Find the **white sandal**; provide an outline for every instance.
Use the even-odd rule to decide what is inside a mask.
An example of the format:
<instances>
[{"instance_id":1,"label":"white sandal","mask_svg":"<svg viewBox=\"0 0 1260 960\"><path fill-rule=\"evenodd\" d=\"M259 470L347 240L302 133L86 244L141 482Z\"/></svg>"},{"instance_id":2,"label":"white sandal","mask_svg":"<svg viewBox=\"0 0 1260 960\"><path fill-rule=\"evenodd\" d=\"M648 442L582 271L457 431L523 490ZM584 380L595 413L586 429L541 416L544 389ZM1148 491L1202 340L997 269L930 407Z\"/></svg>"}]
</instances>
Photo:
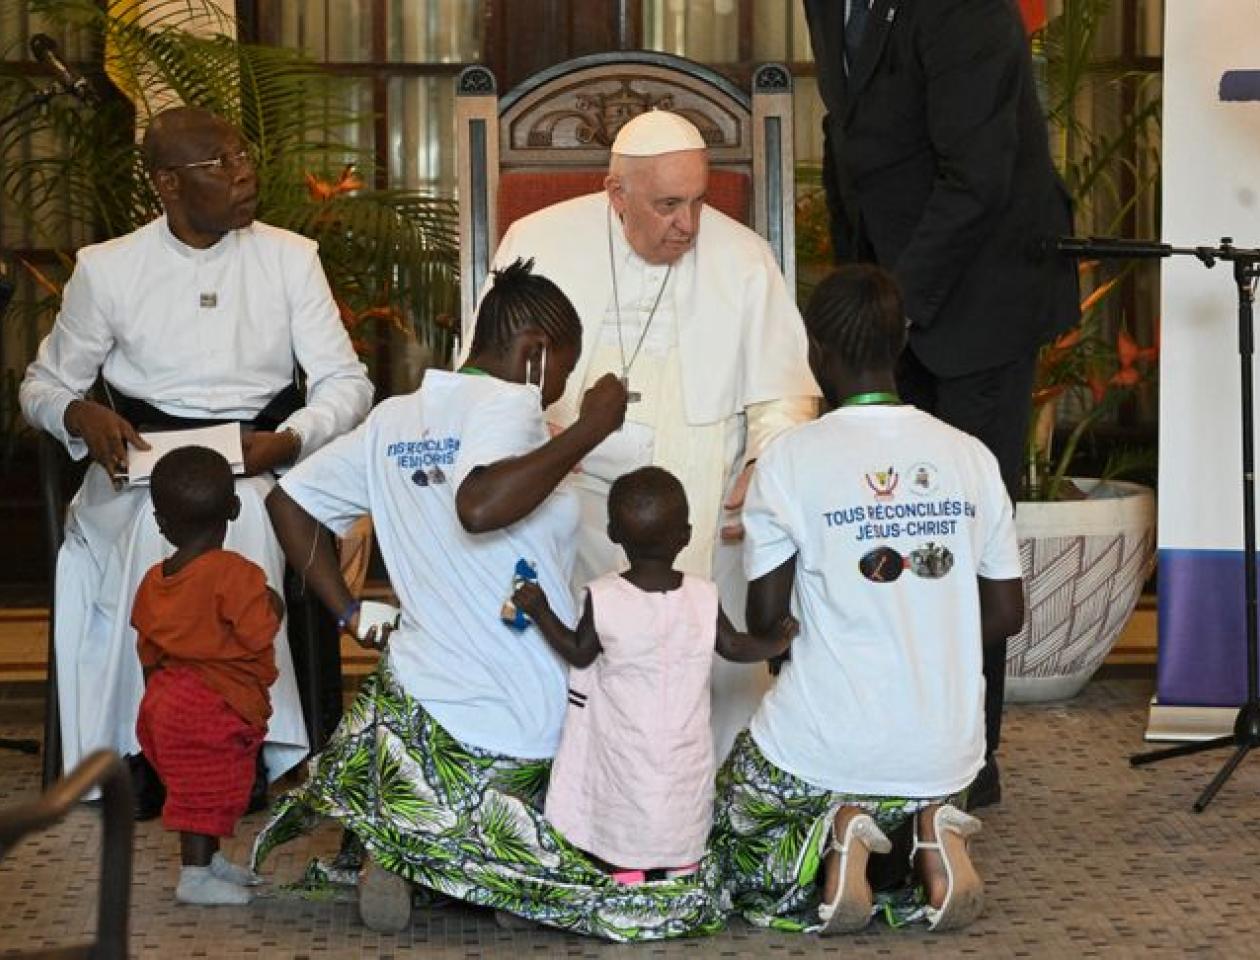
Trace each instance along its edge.
<instances>
[{"instance_id":1,"label":"white sandal","mask_svg":"<svg viewBox=\"0 0 1260 960\"><path fill-rule=\"evenodd\" d=\"M947 804L939 807L933 815L936 842L921 841L919 837L918 814L914 820L914 841L910 859L913 868L916 855L921 851L933 851L939 853L947 876L946 894L939 908L928 905L929 930L938 931L956 930L966 926L982 915L984 907L984 884L975 869L967 849L968 839L981 831L981 821L951 805Z\"/></svg>"},{"instance_id":2,"label":"white sandal","mask_svg":"<svg viewBox=\"0 0 1260 960\"><path fill-rule=\"evenodd\" d=\"M869 852L888 853L892 845L869 814L859 812L849 820L845 830L843 843L838 843L833 831L828 853L839 853L836 892L832 902L820 904L817 914L824 924L818 933L822 936L861 930L869 923L874 909L873 893L865 875Z\"/></svg>"}]
</instances>

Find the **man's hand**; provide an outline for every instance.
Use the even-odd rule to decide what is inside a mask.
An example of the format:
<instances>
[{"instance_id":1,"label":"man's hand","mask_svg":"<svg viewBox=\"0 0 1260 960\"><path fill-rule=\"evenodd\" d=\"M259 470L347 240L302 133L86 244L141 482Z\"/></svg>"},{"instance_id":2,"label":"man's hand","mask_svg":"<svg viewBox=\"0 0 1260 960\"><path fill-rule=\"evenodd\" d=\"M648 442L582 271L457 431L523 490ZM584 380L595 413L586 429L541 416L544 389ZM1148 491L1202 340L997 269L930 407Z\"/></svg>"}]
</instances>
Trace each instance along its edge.
<instances>
[{"instance_id":1,"label":"man's hand","mask_svg":"<svg viewBox=\"0 0 1260 960\"><path fill-rule=\"evenodd\" d=\"M725 542L738 542L743 540L745 533L741 513L752 477L755 461L748 463L737 478L729 496L723 504L724 510L735 515L733 521L722 526L720 532L721 539Z\"/></svg>"},{"instance_id":2,"label":"man's hand","mask_svg":"<svg viewBox=\"0 0 1260 960\"><path fill-rule=\"evenodd\" d=\"M345 632L349 633L361 648L381 652L387 649L390 635L397 629L393 624L387 623L371 626L365 635L360 636L359 629L359 615L357 611L346 625Z\"/></svg>"},{"instance_id":3,"label":"man's hand","mask_svg":"<svg viewBox=\"0 0 1260 960\"><path fill-rule=\"evenodd\" d=\"M611 434L621 427L624 421L628 400L628 393L621 379L610 373L605 373L585 394L581 403L578 420L593 429L602 438Z\"/></svg>"},{"instance_id":4,"label":"man's hand","mask_svg":"<svg viewBox=\"0 0 1260 960\"><path fill-rule=\"evenodd\" d=\"M781 642L789 645L796 637L799 633L800 627L799 621L791 615L786 615L776 625L774 633L775 637Z\"/></svg>"},{"instance_id":5,"label":"man's hand","mask_svg":"<svg viewBox=\"0 0 1260 960\"><path fill-rule=\"evenodd\" d=\"M264 431L242 431L242 446L245 476L255 476L281 466L293 463L300 451L300 442L293 431L268 432Z\"/></svg>"},{"instance_id":6,"label":"man's hand","mask_svg":"<svg viewBox=\"0 0 1260 960\"><path fill-rule=\"evenodd\" d=\"M63 422L70 435L82 439L87 446L92 459L103 467L112 479L126 473L127 466L127 443L141 450L148 450L149 446L131 424L112 410L93 401L75 400L66 407Z\"/></svg>"},{"instance_id":7,"label":"man's hand","mask_svg":"<svg viewBox=\"0 0 1260 960\"><path fill-rule=\"evenodd\" d=\"M513 592L512 601L515 606L526 613L535 623L550 610L546 595L538 584L530 582L525 582Z\"/></svg>"}]
</instances>

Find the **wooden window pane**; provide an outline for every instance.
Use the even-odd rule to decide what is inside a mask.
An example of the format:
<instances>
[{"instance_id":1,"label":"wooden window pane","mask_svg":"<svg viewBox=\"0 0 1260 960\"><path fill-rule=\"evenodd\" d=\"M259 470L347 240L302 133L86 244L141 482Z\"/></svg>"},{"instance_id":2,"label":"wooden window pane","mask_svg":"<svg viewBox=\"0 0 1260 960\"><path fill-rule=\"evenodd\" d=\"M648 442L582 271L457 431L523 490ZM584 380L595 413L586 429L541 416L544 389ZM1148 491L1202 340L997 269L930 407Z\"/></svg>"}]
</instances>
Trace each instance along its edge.
<instances>
[{"instance_id":1,"label":"wooden window pane","mask_svg":"<svg viewBox=\"0 0 1260 960\"><path fill-rule=\"evenodd\" d=\"M387 0L385 8L387 58L390 62L413 63L466 63L480 61L483 41L484 3L471 0Z\"/></svg>"},{"instance_id":2,"label":"wooden window pane","mask_svg":"<svg viewBox=\"0 0 1260 960\"><path fill-rule=\"evenodd\" d=\"M645 48L687 57L702 63L732 63L738 60L739 22L737 0L647 0L643 3L644 41Z\"/></svg>"},{"instance_id":3,"label":"wooden window pane","mask_svg":"<svg viewBox=\"0 0 1260 960\"><path fill-rule=\"evenodd\" d=\"M372 59L371 45L374 3L370 0L270 0L262 26L261 42L294 48L317 60L331 62L366 62Z\"/></svg>"},{"instance_id":4,"label":"wooden window pane","mask_svg":"<svg viewBox=\"0 0 1260 960\"><path fill-rule=\"evenodd\" d=\"M400 77L389 80L388 90L388 120L389 138L388 161L391 187L414 189L433 189L449 195L455 191L455 158L451 132L454 126L454 80L450 77Z\"/></svg>"}]
</instances>

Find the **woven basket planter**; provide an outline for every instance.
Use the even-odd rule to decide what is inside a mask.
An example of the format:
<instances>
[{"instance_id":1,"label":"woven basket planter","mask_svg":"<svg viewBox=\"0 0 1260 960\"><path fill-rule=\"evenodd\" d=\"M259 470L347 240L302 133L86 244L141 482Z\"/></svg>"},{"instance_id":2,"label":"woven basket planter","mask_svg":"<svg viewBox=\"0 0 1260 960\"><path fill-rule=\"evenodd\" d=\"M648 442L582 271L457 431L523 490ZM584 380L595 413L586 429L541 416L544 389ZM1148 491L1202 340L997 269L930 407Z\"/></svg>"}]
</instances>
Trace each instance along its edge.
<instances>
[{"instance_id":1,"label":"woven basket planter","mask_svg":"<svg viewBox=\"0 0 1260 960\"><path fill-rule=\"evenodd\" d=\"M1155 496L1148 487L1113 481L1095 499L1055 502L1021 502L1015 514L1026 590L1027 618L1022 632L1009 640L1005 699L1010 703L1067 699L1077 694L1107 657L1134 610L1153 561L1155 546ZM1098 480L1075 480L1082 492L1093 493Z\"/></svg>"}]
</instances>

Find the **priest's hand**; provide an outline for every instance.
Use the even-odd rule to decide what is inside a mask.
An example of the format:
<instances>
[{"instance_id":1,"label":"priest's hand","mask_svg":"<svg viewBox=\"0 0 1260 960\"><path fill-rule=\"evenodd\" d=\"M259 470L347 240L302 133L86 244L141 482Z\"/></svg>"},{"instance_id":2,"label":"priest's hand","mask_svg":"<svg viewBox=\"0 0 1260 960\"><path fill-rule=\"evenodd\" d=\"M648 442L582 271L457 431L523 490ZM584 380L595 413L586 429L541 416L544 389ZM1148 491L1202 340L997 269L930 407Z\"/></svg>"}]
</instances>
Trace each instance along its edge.
<instances>
[{"instance_id":1,"label":"priest's hand","mask_svg":"<svg viewBox=\"0 0 1260 960\"><path fill-rule=\"evenodd\" d=\"M91 458L105 469L113 480L127 472L127 443L141 450L148 450L149 446L130 423L112 410L96 402L85 400L74 400L66 408L63 418L64 425L71 436L82 439L88 448Z\"/></svg>"},{"instance_id":2,"label":"priest's hand","mask_svg":"<svg viewBox=\"0 0 1260 960\"><path fill-rule=\"evenodd\" d=\"M737 478L728 497L723 505L723 509L734 516L728 518L731 522L725 524L721 527L720 534L722 540L729 543L738 542L743 540L745 532L742 520L742 510L752 477L755 461L747 464Z\"/></svg>"},{"instance_id":3,"label":"priest's hand","mask_svg":"<svg viewBox=\"0 0 1260 960\"><path fill-rule=\"evenodd\" d=\"M602 439L620 428L624 421L628 400L627 388L622 380L610 372L599 378L591 388L586 391L581 403L578 420L591 428Z\"/></svg>"},{"instance_id":4,"label":"priest's hand","mask_svg":"<svg viewBox=\"0 0 1260 960\"><path fill-rule=\"evenodd\" d=\"M283 430L278 432L258 431L242 431L242 448L245 476L254 476L294 462L300 451L300 439L294 430Z\"/></svg>"}]
</instances>

